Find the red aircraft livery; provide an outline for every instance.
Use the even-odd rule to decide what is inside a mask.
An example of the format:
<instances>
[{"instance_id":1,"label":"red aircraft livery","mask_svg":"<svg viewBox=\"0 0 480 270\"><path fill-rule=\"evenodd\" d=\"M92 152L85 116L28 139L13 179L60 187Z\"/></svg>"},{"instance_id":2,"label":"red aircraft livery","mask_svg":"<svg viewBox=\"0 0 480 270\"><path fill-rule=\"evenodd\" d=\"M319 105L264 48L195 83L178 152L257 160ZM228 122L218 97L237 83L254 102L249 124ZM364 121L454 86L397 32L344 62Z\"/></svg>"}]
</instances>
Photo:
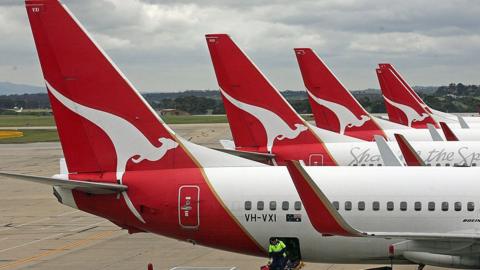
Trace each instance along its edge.
<instances>
[{"instance_id":1,"label":"red aircraft livery","mask_svg":"<svg viewBox=\"0 0 480 270\"><path fill-rule=\"evenodd\" d=\"M352 95L340 82L333 73L323 62L313 50L309 48L296 48L295 52L297 59L308 95L310 104L315 118L315 122L317 127L330 130L338 133L347 135L368 141L373 141L375 135L386 137L382 129L378 124L375 119L371 117Z\"/></svg>"},{"instance_id":2,"label":"red aircraft livery","mask_svg":"<svg viewBox=\"0 0 480 270\"><path fill-rule=\"evenodd\" d=\"M277 157L274 161L279 165L288 160L302 160L309 165L312 155L321 156L323 165L336 165L336 163L320 139L312 130L311 126L298 115L285 99L227 34L208 34L206 38L226 111L235 144L237 150L265 153L274 153Z\"/></svg>"},{"instance_id":3,"label":"red aircraft livery","mask_svg":"<svg viewBox=\"0 0 480 270\"><path fill-rule=\"evenodd\" d=\"M131 231L147 231L181 239L191 239L204 245L253 254L263 254L263 249L233 217L212 188L200 164L201 160L194 158L190 151L206 150L197 146L189 148L188 143L178 138L166 126L118 69L92 40L66 7L55 0L30 0L25 2L27 11L66 161L70 179L93 181L97 183L117 183L128 186L128 191L122 192L119 198L115 194L101 195L92 195L76 190L64 192L72 192L72 201L79 209L108 219L120 226ZM197 221L198 212L203 212L202 227ZM180 198L187 203L185 207L175 204ZM190 210L190 218L180 214ZM209 203L198 204L200 197ZM232 159L225 154L223 162ZM199 207L191 210L191 205Z\"/></svg>"},{"instance_id":4,"label":"red aircraft livery","mask_svg":"<svg viewBox=\"0 0 480 270\"><path fill-rule=\"evenodd\" d=\"M399 77L397 72L389 65L380 64L380 68L376 70L379 82L383 96L385 105L389 116L389 120L400 124L415 128L427 128L427 124L432 124L437 128L439 127L427 108L417 101L416 97L409 90L409 86L406 86L405 82Z\"/></svg>"}]
</instances>

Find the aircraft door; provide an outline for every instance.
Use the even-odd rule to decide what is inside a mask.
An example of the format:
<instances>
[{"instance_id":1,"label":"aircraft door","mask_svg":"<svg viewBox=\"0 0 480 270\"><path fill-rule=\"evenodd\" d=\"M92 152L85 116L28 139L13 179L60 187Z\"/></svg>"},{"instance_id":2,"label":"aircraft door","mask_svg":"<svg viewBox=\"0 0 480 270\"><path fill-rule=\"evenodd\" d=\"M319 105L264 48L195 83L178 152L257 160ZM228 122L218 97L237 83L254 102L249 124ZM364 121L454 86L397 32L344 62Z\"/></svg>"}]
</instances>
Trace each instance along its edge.
<instances>
[{"instance_id":1,"label":"aircraft door","mask_svg":"<svg viewBox=\"0 0 480 270\"><path fill-rule=\"evenodd\" d=\"M187 229L197 229L200 223L199 216L199 204L200 190L199 186L191 185L184 185L179 188L178 197L178 202L179 224L180 226Z\"/></svg>"},{"instance_id":2,"label":"aircraft door","mask_svg":"<svg viewBox=\"0 0 480 270\"><path fill-rule=\"evenodd\" d=\"M323 166L323 155L321 154L310 154L308 164L310 166Z\"/></svg>"}]
</instances>

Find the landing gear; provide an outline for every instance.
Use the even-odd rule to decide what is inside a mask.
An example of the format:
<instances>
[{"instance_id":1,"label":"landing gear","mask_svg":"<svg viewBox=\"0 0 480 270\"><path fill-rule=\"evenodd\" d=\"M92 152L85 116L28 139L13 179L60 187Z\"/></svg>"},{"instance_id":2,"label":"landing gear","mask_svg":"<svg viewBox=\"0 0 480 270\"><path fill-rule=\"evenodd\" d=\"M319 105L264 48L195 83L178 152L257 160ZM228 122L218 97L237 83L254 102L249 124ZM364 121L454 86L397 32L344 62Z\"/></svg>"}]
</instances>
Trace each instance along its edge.
<instances>
[{"instance_id":1,"label":"landing gear","mask_svg":"<svg viewBox=\"0 0 480 270\"><path fill-rule=\"evenodd\" d=\"M423 270L425 266L425 264L419 264L417 268L417 270Z\"/></svg>"}]
</instances>

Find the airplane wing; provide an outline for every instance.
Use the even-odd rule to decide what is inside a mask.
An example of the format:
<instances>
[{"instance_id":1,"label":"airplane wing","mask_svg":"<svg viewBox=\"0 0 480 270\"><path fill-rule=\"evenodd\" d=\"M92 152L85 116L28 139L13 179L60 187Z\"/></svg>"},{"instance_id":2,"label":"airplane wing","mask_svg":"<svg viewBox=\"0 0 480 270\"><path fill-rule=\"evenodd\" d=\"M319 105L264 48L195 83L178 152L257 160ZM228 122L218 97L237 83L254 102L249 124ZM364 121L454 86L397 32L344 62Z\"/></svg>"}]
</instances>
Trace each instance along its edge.
<instances>
[{"instance_id":1,"label":"airplane wing","mask_svg":"<svg viewBox=\"0 0 480 270\"><path fill-rule=\"evenodd\" d=\"M235 150L235 145L234 141L230 140L223 139L218 141L220 142L220 143L224 149Z\"/></svg>"},{"instance_id":2,"label":"airplane wing","mask_svg":"<svg viewBox=\"0 0 480 270\"><path fill-rule=\"evenodd\" d=\"M0 172L0 177L20 180L32 182L54 186L58 186L69 189L74 189L85 192L93 194L113 194L122 192L127 191L128 187L124 185L118 184L104 183L84 181L74 180L69 180L50 177L44 177L28 175L10 173L4 172Z\"/></svg>"},{"instance_id":3,"label":"airplane wing","mask_svg":"<svg viewBox=\"0 0 480 270\"><path fill-rule=\"evenodd\" d=\"M424 161L413 148L404 136L400 134L394 134L396 140L398 144L406 163L407 163L407 166L425 166L425 162Z\"/></svg>"},{"instance_id":4,"label":"airplane wing","mask_svg":"<svg viewBox=\"0 0 480 270\"><path fill-rule=\"evenodd\" d=\"M324 236L370 237L374 238L393 239L422 240L440 240L457 241L480 240L480 234L466 233L454 233L402 232L371 232L358 230L350 225L338 212L326 196L301 165L298 161L288 161L286 165L312 225L318 232Z\"/></svg>"},{"instance_id":5,"label":"airplane wing","mask_svg":"<svg viewBox=\"0 0 480 270\"><path fill-rule=\"evenodd\" d=\"M443 132L448 142L449 141L459 141L458 137L455 134L445 122L440 122L440 125Z\"/></svg>"},{"instance_id":6,"label":"airplane wing","mask_svg":"<svg viewBox=\"0 0 480 270\"><path fill-rule=\"evenodd\" d=\"M374 138L385 166L405 166L402 162L398 157L393 151L387 143L384 137L379 135L375 135Z\"/></svg>"}]
</instances>

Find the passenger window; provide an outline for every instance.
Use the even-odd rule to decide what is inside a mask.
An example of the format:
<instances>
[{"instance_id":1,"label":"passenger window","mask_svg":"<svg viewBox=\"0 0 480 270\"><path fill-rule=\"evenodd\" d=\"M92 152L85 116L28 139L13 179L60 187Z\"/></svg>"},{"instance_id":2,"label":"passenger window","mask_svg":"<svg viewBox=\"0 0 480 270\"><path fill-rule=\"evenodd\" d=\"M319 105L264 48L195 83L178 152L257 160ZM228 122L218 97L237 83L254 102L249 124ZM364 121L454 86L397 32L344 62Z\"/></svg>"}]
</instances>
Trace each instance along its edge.
<instances>
[{"instance_id":1,"label":"passenger window","mask_svg":"<svg viewBox=\"0 0 480 270\"><path fill-rule=\"evenodd\" d=\"M296 201L294 204L294 209L297 210L301 210L302 209L302 205L300 201Z\"/></svg>"},{"instance_id":2,"label":"passenger window","mask_svg":"<svg viewBox=\"0 0 480 270\"><path fill-rule=\"evenodd\" d=\"M350 211L352 208L352 202L350 201L346 201L344 207L345 205L345 210L348 211Z\"/></svg>"},{"instance_id":3,"label":"passenger window","mask_svg":"<svg viewBox=\"0 0 480 270\"><path fill-rule=\"evenodd\" d=\"M374 211L378 211L380 208L380 203L378 201L374 201L372 204L372 207Z\"/></svg>"},{"instance_id":4,"label":"passenger window","mask_svg":"<svg viewBox=\"0 0 480 270\"><path fill-rule=\"evenodd\" d=\"M283 201L282 204L282 210L289 210L289 202L287 201Z\"/></svg>"},{"instance_id":5,"label":"passenger window","mask_svg":"<svg viewBox=\"0 0 480 270\"><path fill-rule=\"evenodd\" d=\"M269 206L270 210L276 210L276 201L270 201Z\"/></svg>"},{"instance_id":6,"label":"passenger window","mask_svg":"<svg viewBox=\"0 0 480 270\"><path fill-rule=\"evenodd\" d=\"M401 202L400 203L400 210L402 211L406 211L407 209L407 202L403 201Z\"/></svg>"},{"instance_id":7,"label":"passenger window","mask_svg":"<svg viewBox=\"0 0 480 270\"><path fill-rule=\"evenodd\" d=\"M457 211L461 211L462 207L462 206L461 202L455 202L454 205L454 210Z\"/></svg>"},{"instance_id":8,"label":"passenger window","mask_svg":"<svg viewBox=\"0 0 480 270\"><path fill-rule=\"evenodd\" d=\"M442 207L442 211L448 211L449 207L449 206L448 202L442 202L441 209Z\"/></svg>"},{"instance_id":9,"label":"passenger window","mask_svg":"<svg viewBox=\"0 0 480 270\"><path fill-rule=\"evenodd\" d=\"M257 204L257 210L263 210L264 208L264 202L262 201L258 201Z\"/></svg>"},{"instance_id":10,"label":"passenger window","mask_svg":"<svg viewBox=\"0 0 480 270\"><path fill-rule=\"evenodd\" d=\"M435 202L428 202L428 210L430 211L434 211L435 209Z\"/></svg>"},{"instance_id":11,"label":"passenger window","mask_svg":"<svg viewBox=\"0 0 480 270\"><path fill-rule=\"evenodd\" d=\"M393 211L394 209L394 202L392 201L388 201L387 204L387 210L389 211Z\"/></svg>"},{"instance_id":12,"label":"passenger window","mask_svg":"<svg viewBox=\"0 0 480 270\"><path fill-rule=\"evenodd\" d=\"M339 202L337 201L333 201L333 203L332 203L336 210L338 211L339 209Z\"/></svg>"},{"instance_id":13,"label":"passenger window","mask_svg":"<svg viewBox=\"0 0 480 270\"><path fill-rule=\"evenodd\" d=\"M422 207L421 202L418 202L418 201L414 203L414 210L417 211L421 211Z\"/></svg>"},{"instance_id":14,"label":"passenger window","mask_svg":"<svg viewBox=\"0 0 480 270\"><path fill-rule=\"evenodd\" d=\"M250 201L245 201L245 205L243 206L245 206L245 210L251 210L252 206L252 202Z\"/></svg>"},{"instance_id":15,"label":"passenger window","mask_svg":"<svg viewBox=\"0 0 480 270\"><path fill-rule=\"evenodd\" d=\"M470 211L474 211L475 205L474 207L474 202L468 202L467 205L467 210Z\"/></svg>"},{"instance_id":16,"label":"passenger window","mask_svg":"<svg viewBox=\"0 0 480 270\"><path fill-rule=\"evenodd\" d=\"M359 201L358 204L358 210L360 211L364 211L365 209L365 202L363 201Z\"/></svg>"}]
</instances>

